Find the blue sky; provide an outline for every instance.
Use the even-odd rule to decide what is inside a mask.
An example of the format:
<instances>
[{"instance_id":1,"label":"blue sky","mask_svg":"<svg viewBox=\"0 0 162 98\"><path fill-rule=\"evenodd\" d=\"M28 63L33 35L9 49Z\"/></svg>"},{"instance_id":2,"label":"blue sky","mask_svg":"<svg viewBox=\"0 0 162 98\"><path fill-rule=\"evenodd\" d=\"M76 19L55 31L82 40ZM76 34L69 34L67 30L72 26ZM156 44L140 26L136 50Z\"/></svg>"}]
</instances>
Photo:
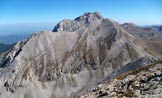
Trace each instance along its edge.
<instances>
[{"instance_id":1,"label":"blue sky","mask_svg":"<svg viewBox=\"0 0 162 98\"><path fill-rule=\"evenodd\" d=\"M16 24L35 23L39 23L58 22L63 19L65 18L72 19L86 12L92 12L97 11L101 13L104 17L110 18L120 23L127 22L132 22L139 25L147 25L158 24L162 24L162 0L0 0L0 24Z\"/></svg>"}]
</instances>

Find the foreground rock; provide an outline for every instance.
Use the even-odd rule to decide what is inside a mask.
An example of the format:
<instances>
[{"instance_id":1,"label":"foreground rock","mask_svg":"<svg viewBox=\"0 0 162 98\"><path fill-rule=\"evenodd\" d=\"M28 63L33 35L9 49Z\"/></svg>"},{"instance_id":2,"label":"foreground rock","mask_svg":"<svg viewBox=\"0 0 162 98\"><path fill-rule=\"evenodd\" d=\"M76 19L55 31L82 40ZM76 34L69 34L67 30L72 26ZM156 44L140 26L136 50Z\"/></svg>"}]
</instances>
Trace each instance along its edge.
<instances>
[{"instance_id":1,"label":"foreground rock","mask_svg":"<svg viewBox=\"0 0 162 98\"><path fill-rule=\"evenodd\" d=\"M113 79L108 82L104 84L101 84L96 87L90 92L84 95L80 96L80 98L131 98L129 97L138 98L160 98L162 97L161 92L162 94L162 82L161 84L162 78L162 61L158 62L148 66L148 67L143 68L129 73L124 73L120 75L119 75Z\"/></svg>"}]
</instances>

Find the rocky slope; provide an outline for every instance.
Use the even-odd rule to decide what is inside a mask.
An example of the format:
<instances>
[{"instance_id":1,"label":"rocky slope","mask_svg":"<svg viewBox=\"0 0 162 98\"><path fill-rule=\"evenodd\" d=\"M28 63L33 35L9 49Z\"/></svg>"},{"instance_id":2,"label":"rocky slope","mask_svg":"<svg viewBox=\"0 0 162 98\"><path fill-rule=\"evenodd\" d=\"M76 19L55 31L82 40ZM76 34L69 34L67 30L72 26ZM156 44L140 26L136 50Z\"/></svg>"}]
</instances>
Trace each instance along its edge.
<instances>
[{"instance_id":1,"label":"rocky slope","mask_svg":"<svg viewBox=\"0 0 162 98\"><path fill-rule=\"evenodd\" d=\"M122 27L128 32L135 36L146 39L149 39L153 37L157 36L157 33L156 35L154 31L153 33L151 29L145 29L138 26L132 23L123 23L125 24L121 24L121 28Z\"/></svg>"},{"instance_id":2,"label":"rocky slope","mask_svg":"<svg viewBox=\"0 0 162 98\"><path fill-rule=\"evenodd\" d=\"M162 90L162 82L161 84L162 78L162 61L156 61L156 63L151 64L146 67L140 68L136 70L132 71L129 71L125 73L123 73L112 79L106 83L102 84L100 84L92 89L89 93L83 94L85 95L80 96L80 98L117 98L161 98L162 96L161 94Z\"/></svg>"},{"instance_id":3,"label":"rocky slope","mask_svg":"<svg viewBox=\"0 0 162 98\"><path fill-rule=\"evenodd\" d=\"M85 13L84 15L80 16L73 20L64 20L59 23L54 27L53 32L49 31L45 31L39 32L34 34L26 40L18 43L11 49L1 61L0 66L1 66L0 75L0 87L1 85L0 93L1 91L0 98L68 98L66 97L72 98L84 93L89 87L92 87L98 83L102 83L120 74L121 73L143 67L143 65L152 64L156 59L160 59L162 55L160 49L155 49L155 47L159 47L161 44L157 42L153 42L157 44L151 44L151 42L142 39L129 33L121 26L116 22L110 19L104 18L97 12L93 13ZM131 67L133 63L138 66Z\"/></svg>"},{"instance_id":4,"label":"rocky slope","mask_svg":"<svg viewBox=\"0 0 162 98\"><path fill-rule=\"evenodd\" d=\"M137 24L129 23L126 23L119 25L126 30L128 32L135 36L145 39L150 40L151 39L155 39L153 38L157 39L157 37L162 38L162 26L154 26L142 27L135 25Z\"/></svg>"},{"instance_id":5,"label":"rocky slope","mask_svg":"<svg viewBox=\"0 0 162 98\"><path fill-rule=\"evenodd\" d=\"M10 50L14 45L15 44L9 45L5 45L7 44L0 43L0 66L2 61L2 60L5 56Z\"/></svg>"}]
</instances>

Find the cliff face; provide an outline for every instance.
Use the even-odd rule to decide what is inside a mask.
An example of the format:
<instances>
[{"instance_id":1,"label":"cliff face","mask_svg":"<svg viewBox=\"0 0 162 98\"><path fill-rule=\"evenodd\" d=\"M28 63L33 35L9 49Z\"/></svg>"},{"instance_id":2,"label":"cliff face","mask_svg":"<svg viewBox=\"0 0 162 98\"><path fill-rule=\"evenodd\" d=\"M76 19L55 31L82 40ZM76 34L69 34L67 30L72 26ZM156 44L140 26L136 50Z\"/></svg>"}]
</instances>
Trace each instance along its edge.
<instances>
[{"instance_id":1,"label":"cliff face","mask_svg":"<svg viewBox=\"0 0 162 98\"><path fill-rule=\"evenodd\" d=\"M133 70L129 67L123 67L131 62L143 58L152 58L153 60L162 56L159 51L154 49L152 45L142 39L132 35L126 31L117 23L110 19L103 18L99 13L95 12L93 13L87 13L73 20L64 20L55 26L53 32L48 31L44 31L33 34L32 36L25 41L20 42L15 45L13 49L6 55L1 64L0 76L1 92L0 98L61 98L74 97L83 88L82 92L89 87L92 86L101 81L108 81L107 77L114 72L117 74L111 76L113 77L121 73L116 72L116 70L123 68L121 72L126 71ZM143 66L143 64L139 65L135 69ZM150 59L145 62L150 64Z\"/></svg>"}]
</instances>

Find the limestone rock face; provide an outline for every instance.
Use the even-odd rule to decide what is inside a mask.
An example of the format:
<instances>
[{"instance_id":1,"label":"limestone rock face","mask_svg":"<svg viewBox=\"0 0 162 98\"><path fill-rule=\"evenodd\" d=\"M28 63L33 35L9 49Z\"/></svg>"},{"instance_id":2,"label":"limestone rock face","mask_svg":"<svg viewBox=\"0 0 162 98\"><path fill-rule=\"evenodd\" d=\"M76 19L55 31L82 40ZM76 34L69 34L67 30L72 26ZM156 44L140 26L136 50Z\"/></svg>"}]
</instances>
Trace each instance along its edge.
<instances>
[{"instance_id":1,"label":"limestone rock face","mask_svg":"<svg viewBox=\"0 0 162 98\"><path fill-rule=\"evenodd\" d=\"M96 12L92 13L87 13L73 20L64 20L55 26L53 32L49 31L45 31L39 32L34 34L26 40L18 43L8 52L5 57L0 64L1 67L0 72L0 93L1 91L0 98L68 98L66 97L73 98L78 94L80 94L90 87L98 83L102 82L107 81L109 76L114 77L122 72L129 71L134 69L143 67L143 65L149 64L153 60L147 59L142 59L145 58L160 59L161 57L160 51L153 48L154 46L150 44L144 40L135 36L128 32L123 28L116 22L110 19L103 18L99 13ZM143 63L130 63L137 60L139 62L145 62ZM134 64L138 66L131 67Z\"/></svg>"}]
</instances>

